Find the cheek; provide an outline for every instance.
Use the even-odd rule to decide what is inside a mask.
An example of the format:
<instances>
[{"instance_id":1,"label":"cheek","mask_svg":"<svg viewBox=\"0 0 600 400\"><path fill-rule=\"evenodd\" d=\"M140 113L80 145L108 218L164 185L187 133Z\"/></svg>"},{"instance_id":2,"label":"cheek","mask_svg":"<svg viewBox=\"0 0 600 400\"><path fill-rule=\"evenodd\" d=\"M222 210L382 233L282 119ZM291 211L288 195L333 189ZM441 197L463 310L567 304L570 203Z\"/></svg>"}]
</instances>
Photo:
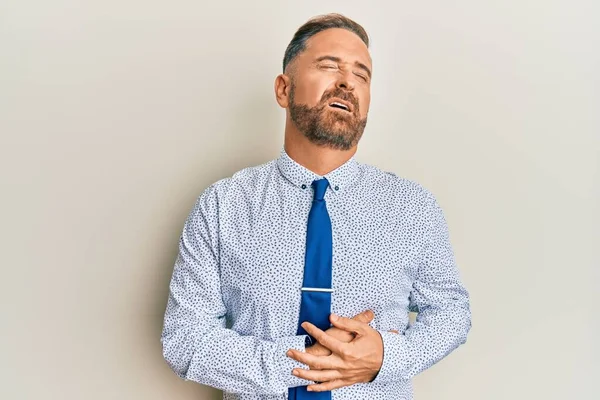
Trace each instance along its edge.
<instances>
[{"instance_id":1,"label":"cheek","mask_svg":"<svg viewBox=\"0 0 600 400\"><path fill-rule=\"evenodd\" d=\"M322 87L319 82L307 82L307 84L296 90L295 97L296 102L300 104L304 104L310 107L313 107L320 103L322 97L325 90Z\"/></svg>"},{"instance_id":2,"label":"cheek","mask_svg":"<svg viewBox=\"0 0 600 400\"><path fill-rule=\"evenodd\" d=\"M362 117L366 116L369 110L370 104L370 94L369 92L362 94L360 101L360 113Z\"/></svg>"}]
</instances>

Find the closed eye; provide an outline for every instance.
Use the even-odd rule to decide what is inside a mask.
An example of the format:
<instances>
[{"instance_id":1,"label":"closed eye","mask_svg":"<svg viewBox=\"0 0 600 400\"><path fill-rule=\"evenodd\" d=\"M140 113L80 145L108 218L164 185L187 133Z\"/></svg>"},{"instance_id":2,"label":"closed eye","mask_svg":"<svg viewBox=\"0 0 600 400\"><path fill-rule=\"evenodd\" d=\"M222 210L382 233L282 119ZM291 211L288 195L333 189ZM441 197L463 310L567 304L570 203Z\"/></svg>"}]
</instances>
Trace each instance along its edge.
<instances>
[{"instance_id":1,"label":"closed eye","mask_svg":"<svg viewBox=\"0 0 600 400\"><path fill-rule=\"evenodd\" d=\"M362 81L366 83L368 80L368 79L365 75L356 73L354 74L359 77Z\"/></svg>"},{"instance_id":2,"label":"closed eye","mask_svg":"<svg viewBox=\"0 0 600 400\"><path fill-rule=\"evenodd\" d=\"M321 67L319 68L328 69L337 69L337 66L333 64L323 64L319 66Z\"/></svg>"}]
</instances>

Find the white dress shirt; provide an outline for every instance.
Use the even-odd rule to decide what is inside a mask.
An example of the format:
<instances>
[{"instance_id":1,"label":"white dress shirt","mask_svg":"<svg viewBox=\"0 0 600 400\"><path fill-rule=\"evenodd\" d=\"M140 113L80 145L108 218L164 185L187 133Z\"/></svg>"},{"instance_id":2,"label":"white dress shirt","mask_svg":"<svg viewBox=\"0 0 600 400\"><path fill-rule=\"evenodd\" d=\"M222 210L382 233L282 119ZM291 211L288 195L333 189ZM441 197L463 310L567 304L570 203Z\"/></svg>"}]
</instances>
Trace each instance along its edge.
<instances>
[{"instance_id":1,"label":"white dress shirt","mask_svg":"<svg viewBox=\"0 0 600 400\"><path fill-rule=\"evenodd\" d=\"M282 147L280 157L262 165L244 169L209 186L197 199L184 225L173 272L161 339L165 359L174 372L182 378L223 390L223 399L287 399L288 388L313 383L292 375L292 368L308 368L285 354L289 348L305 351L305 335L296 335L303 277L307 219L313 197L311 182L321 177L291 159ZM461 281L450 242L448 229L441 209L433 194L417 183L359 162L353 157L337 169L325 175L330 184L325 199L332 224L333 251L331 312L350 317L370 308L376 316L370 325L382 335L384 348L383 366L373 382L356 384L332 391L332 400L369 399L411 400L413 396L411 378L443 358L465 341L471 326L469 295ZM418 312L415 324L409 324L408 311Z\"/></svg>"}]
</instances>

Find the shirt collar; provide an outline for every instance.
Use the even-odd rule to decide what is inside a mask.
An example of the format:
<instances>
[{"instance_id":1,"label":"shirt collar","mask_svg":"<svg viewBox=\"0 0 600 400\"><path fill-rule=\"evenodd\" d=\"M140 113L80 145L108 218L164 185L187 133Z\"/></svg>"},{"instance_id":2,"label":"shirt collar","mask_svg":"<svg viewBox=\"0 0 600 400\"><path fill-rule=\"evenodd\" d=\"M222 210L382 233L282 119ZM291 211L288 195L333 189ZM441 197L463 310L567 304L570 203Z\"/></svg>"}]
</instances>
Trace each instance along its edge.
<instances>
[{"instance_id":1,"label":"shirt collar","mask_svg":"<svg viewBox=\"0 0 600 400\"><path fill-rule=\"evenodd\" d=\"M295 186L303 189L310 188L313 181L325 177L328 181L333 192L337 193L342 191L351 185L358 176L359 170L359 165L354 156L353 156L343 164L334 170L322 176L319 175L299 164L288 155L283 146L277 161L277 165L283 176Z\"/></svg>"}]
</instances>

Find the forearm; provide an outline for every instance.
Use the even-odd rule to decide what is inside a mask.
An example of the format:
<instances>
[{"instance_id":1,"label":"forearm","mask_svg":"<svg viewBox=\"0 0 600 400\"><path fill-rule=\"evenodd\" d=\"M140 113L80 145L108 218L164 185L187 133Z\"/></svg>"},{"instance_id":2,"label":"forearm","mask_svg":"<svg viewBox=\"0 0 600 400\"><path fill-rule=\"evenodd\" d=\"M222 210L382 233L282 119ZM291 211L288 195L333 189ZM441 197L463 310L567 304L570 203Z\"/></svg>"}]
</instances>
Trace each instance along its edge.
<instances>
[{"instance_id":1,"label":"forearm","mask_svg":"<svg viewBox=\"0 0 600 400\"><path fill-rule=\"evenodd\" d=\"M164 358L175 373L183 379L193 381L219 389L236 393L273 394L284 393L291 387L307 385L311 382L292 376L292 369L302 367L302 364L286 356L287 350L291 348L301 351L305 350L305 335L282 337L273 341L263 340L254 336L243 336L221 324L211 327L191 321L185 324L179 323L166 324L161 337ZM172 317L165 319L175 321Z\"/></svg>"},{"instance_id":2,"label":"forearm","mask_svg":"<svg viewBox=\"0 0 600 400\"><path fill-rule=\"evenodd\" d=\"M383 362L381 369L373 382L385 382L410 379L435 364L465 342L471 326L471 315L468 304L460 304L448 309L424 311L418 316L418 320L401 335L386 331L379 331L382 337L384 349Z\"/></svg>"}]
</instances>

